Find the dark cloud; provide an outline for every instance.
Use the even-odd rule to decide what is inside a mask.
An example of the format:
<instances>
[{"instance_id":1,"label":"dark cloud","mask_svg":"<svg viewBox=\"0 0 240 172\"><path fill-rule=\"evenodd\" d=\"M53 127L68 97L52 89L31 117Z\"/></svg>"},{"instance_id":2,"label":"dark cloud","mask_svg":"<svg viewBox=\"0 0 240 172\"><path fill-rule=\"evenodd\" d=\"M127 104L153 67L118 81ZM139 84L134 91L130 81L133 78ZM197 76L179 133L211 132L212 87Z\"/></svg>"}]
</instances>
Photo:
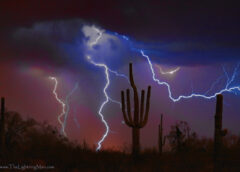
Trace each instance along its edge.
<instances>
[{"instance_id":1,"label":"dark cloud","mask_svg":"<svg viewBox=\"0 0 240 172\"><path fill-rule=\"evenodd\" d=\"M33 65L48 65L54 67L59 67L64 66L66 69L68 66L72 68L76 63L82 64L81 58L76 58L83 55L82 44L83 38L83 34L81 31L84 22L80 20L70 20L66 21L53 21L37 23L32 26L28 28L24 27L18 28L11 36L11 41L9 45L11 50L4 56L2 56L2 60L13 61L20 63L29 63Z\"/></svg>"},{"instance_id":2,"label":"dark cloud","mask_svg":"<svg viewBox=\"0 0 240 172\"><path fill-rule=\"evenodd\" d=\"M82 36L78 29L82 26L82 20L90 22L101 26L105 29L118 32L134 38L137 43L142 42L141 48L149 50L149 54L156 62L177 65L193 65L217 63L223 63L227 61L234 61L239 60L240 34L239 32L240 28L238 6L237 2L215 1L180 1L176 0L170 1L145 1L141 0L125 1L112 1L108 0L102 1L85 0L81 1L74 0L68 1L58 1L54 0L44 3L38 0L34 1L24 0L20 1L0 1L0 17L1 21L0 34L0 45L2 48L0 51L1 58L6 59L17 55L21 55L25 58L33 56L57 65L74 65L80 63L75 56L82 56L80 49L75 49L72 45L81 45L80 41ZM16 30L20 35L21 30L25 32L20 39L15 36L13 43L11 39ZM118 49L117 44L112 40L110 40L111 49ZM82 19L81 22L76 22L77 19ZM100 49L99 44L94 47ZM124 60L129 54L120 54L125 55ZM67 47L68 51L64 51ZM71 62L69 59L71 55Z\"/></svg>"},{"instance_id":3,"label":"dark cloud","mask_svg":"<svg viewBox=\"0 0 240 172\"><path fill-rule=\"evenodd\" d=\"M82 30L83 26L92 26L91 24L79 19L73 20L64 20L41 22L33 24L31 27L21 27L16 29L11 36L10 51L6 52L5 56L2 56L2 59L39 65L39 64L48 65L51 67L60 67L75 70L84 69L90 66L86 59L86 42L90 41L90 36L85 36ZM133 39L129 41L123 40L120 36L116 37L113 32L106 30L106 40L104 44L100 44L94 45L92 55L104 62L115 68L126 64L130 61L141 59L142 58L135 58L140 56L139 52L135 53L131 52L131 48L143 49L151 58L153 60L158 63L172 65L204 65L230 62L239 60L239 54L240 54L237 42L218 42L214 39L205 40L201 38L195 39L182 39L178 41L174 40L170 40L166 41L162 40L156 41L140 42Z\"/></svg>"},{"instance_id":4,"label":"dark cloud","mask_svg":"<svg viewBox=\"0 0 240 172\"><path fill-rule=\"evenodd\" d=\"M145 49L146 54L150 56L152 60L162 64L177 65L185 66L198 65L209 65L214 64L229 63L233 62L240 61L240 51L237 45L229 44L224 44L217 42L213 40L207 42L202 39L197 40L184 40L176 42L172 42L158 43L152 45L150 44L144 44L139 46L140 49Z\"/></svg>"},{"instance_id":5,"label":"dark cloud","mask_svg":"<svg viewBox=\"0 0 240 172\"><path fill-rule=\"evenodd\" d=\"M68 1L54 0L46 2L39 0L32 1L30 0L22 0L21 2L16 0L9 1L7 0L2 0L0 7L0 13L1 25L5 27L13 27L25 25L30 26L36 22L50 20L68 19L79 18L97 23L98 23L111 30L124 33L140 39L160 39L158 38L175 39L181 37L193 37L201 35L215 36L216 35L228 36L239 35L239 30L240 26L239 21L240 17L238 7L239 6L238 1L222 1L218 0L206 1L203 0L199 1L181 1L177 0L165 1L159 1L151 0L147 1L143 0L134 0L130 1L126 0L119 0L115 1L107 0L100 1L92 0L72 0Z\"/></svg>"},{"instance_id":6,"label":"dark cloud","mask_svg":"<svg viewBox=\"0 0 240 172\"><path fill-rule=\"evenodd\" d=\"M88 43L95 40L97 36L97 32L93 29L93 25L80 19L74 19L72 20L60 20L54 21L38 22L29 27L18 27L9 37L8 49L5 53L0 52L2 62L3 61L25 64L47 68L53 71L62 70L67 70L76 72L93 70L91 69L92 64L87 61L87 55L91 55L94 61L101 63L104 62L111 66L118 67L125 64L126 58L129 57L125 54L129 52L129 48L121 43L116 36L106 33L102 39L103 43L95 44L90 50ZM88 33L84 33L84 26Z\"/></svg>"}]
</instances>

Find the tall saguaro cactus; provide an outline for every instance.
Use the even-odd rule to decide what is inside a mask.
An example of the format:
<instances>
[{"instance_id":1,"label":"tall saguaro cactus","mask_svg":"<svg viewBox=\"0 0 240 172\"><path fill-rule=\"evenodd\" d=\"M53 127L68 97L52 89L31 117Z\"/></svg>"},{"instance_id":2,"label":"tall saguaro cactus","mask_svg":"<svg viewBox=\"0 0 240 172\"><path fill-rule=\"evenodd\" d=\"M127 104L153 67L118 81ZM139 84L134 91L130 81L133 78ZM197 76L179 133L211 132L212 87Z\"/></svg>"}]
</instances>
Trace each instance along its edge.
<instances>
[{"instance_id":1,"label":"tall saguaro cactus","mask_svg":"<svg viewBox=\"0 0 240 172\"><path fill-rule=\"evenodd\" d=\"M130 62L129 67L129 74L130 84L133 90L134 96L134 113L132 118L132 116L130 98L130 91L128 88L126 91L127 112L126 113L125 102L125 96L124 91L121 91L121 95L122 109L124 120L126 124L127 125L132 128L132 154L134 155L138 155L140 151L140 128L143 128L146 124L148 120L148 119L150 104L151 86L148 86L147 96L146 103L145 112L144 114L145 98L145 92L143 89L141 92L141 98L140 107L139 104L139 100L138 91L134 81L132 68L132 64Z\"/></svg>"},{"instance_id":2,"label":"tall saguaro cactus","mask_svg":"<svg viewBox=\"0 0 240 172\"><path fill-rule=\"evenodd\" d=\"M215 123L214 140L214 154L213 156L215 165L215 169L217 170L219 165L219 156L221 151L222 141L222 137L226 135L227 130L222 130L222 122L223 104L223 97L220 93L218 96L217 94L216 110L215 119Z\"/></svg>"},{"instance_id":3,"label":"tall saguaro cactus","mask_svg":"<svg viewBox=\"0 0 240 172\"><path fill-rule=\"evenodd\" d=\"M163 146L164 146L166 138L164 137L163 139L163 115L161 114L160 124L158 126L158 140L159 154L162 155Z\"/></svg>"},{"instance_id":4,"label":"tall saguaro cactus","mask_svg":"<svg viewBox=\"0 0 240 172\"><path fill-rule=\"evenodd\" d=\"M0 148L1 154L4 154L5 148L5 98L2 97L1 100L1 112L0 127L1 130L0 131Z\"/></svg>"}]
</instances>

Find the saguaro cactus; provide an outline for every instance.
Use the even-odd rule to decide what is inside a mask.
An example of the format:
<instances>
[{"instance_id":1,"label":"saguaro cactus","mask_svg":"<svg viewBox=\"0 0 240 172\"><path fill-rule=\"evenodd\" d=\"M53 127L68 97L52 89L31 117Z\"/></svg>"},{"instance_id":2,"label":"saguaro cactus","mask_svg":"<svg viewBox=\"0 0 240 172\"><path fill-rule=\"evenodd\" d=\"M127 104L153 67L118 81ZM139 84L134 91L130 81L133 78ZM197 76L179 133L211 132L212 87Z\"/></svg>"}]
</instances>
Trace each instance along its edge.
<instances>
[{"instance_id":1,"label":"saguaro cactus","mask_svg":"<svg viewBox=\"0 0 240 172\"><path fill-rule=\"evenodd\" d=\"M5 148L5 98L1 98L1 112L0 127L1 130L0 131L0 148L1 154L4 154Z\"/></svg>"},{"instance_id":2,"label":"saguaro cactus","mask_svg":"<svg viewBox=\"0 0 240 172\"><path fill-rule=\"evenodd\" d=\"M222 130L222 122L223 104L223 96L221 95L217 95L216 109L215 120L215 124L214 141L214 157L215 169L218 168L219 162L219 156L221 151L222 141L222 137L226 135L227 131L226 129L224 130Z\"/></svg>"},{"instance_id":3,"label":"saguaro cactus","mask_svg":"<svg viewBox=\"0 0 240 172\"><path fill-rule=\"evenodd\" d=\"M163 115L161 114L160 124L158 126L158 140L159 154L162 155L162 153L163 147L165 144L166 137L163 138Z\"/></svg>"},{"instance_id":4,"label":"saguaro cactus","mask_svg":"<svg viewBox=\"0 0 240 172\"><path fill-rule=\"evenodd\" d=\"M145 96L145 92L143 89L141 92L141 99L140 108L139 105L139 98L137 88L134 81L132 69L132 65L130 62L129 67L129 74L130 84L133 90L134 96L134 111L133 118L131 112L130 94L130 90L128 89L127 88L126 93L127 99L126 97L127 105L127 112L126 114L125 102L125 98L124 91L121 91L122 110L125 123L127 125L132 128L132 154L134 155L138 155L140 151L140 128L143 128L146 124L148 120L148 119L150 104L151 86L148 86L145 114L144 111Z\"/></svg>"}]
</instances>

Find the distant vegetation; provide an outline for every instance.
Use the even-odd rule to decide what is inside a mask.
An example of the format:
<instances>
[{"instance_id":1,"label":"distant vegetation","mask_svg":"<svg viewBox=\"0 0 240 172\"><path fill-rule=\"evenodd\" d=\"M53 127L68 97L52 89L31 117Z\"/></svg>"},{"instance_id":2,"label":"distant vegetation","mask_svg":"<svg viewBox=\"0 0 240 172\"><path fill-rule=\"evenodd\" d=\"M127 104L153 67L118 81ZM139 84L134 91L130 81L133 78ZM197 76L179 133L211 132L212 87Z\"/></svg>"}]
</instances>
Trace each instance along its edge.
<instances>
[{"instance_id":1,"label":"distant vegetation","mask_svg":"<svg viewBox=\"0 0 240 172\"><path fill-rule=\"evenodd\" d=\"M170 147L169 151L164 151L160 155L157 149L148 149L142 150L137 160L131 156L131 154L124 152L115 152L110 150L97 152L85 143L79 144L69 141L60 134L57 129L45 123L38 123L32 119L23 120L17 112L5 112L6 127L5 140L6 145L5 152L2 156L0 164L2 165L12 163L18 164L39 165L50 165L55 167L54 171L124 171L208 171L213 171L213 161L212 157L214 145L213 139L203 138L199 138L196 133L191 130L187 123L182 121L171 127L171 131L166 137L168 143ZM240 171L240 137L232 134L227 134L223 140L223 150L221 158L222 168L225 171ZM176 127L180 130L181 134L179 135Z\"/></svg>"}]
</instances>

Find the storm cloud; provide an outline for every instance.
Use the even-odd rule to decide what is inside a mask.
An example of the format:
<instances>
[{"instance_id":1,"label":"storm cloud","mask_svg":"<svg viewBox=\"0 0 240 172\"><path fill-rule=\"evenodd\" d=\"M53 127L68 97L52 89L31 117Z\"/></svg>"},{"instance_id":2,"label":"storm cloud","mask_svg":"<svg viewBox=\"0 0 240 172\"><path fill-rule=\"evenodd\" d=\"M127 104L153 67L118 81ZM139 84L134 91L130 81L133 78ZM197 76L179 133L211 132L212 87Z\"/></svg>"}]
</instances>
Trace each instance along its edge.
<instances>
[{"instance_id":1,"label":"storm cloud","mask_svg":"<svg viewBox=\"0 0 240 172\"><path fill-rule=\"evenodd\" d=\"M25 0L20 3L16 1L15 4L20 8L15 8L7 1L2 1L0 9L1 13L0 17L1 21L0 44L2 48L0 52L1 60L10 60L15 58L28 60L35 59L57 66L71 66L85 64L83 55L84 47L81 47L84 38L81 29L84 25L90 26L95 25L106 31L117 32L130 37L132 42L131 47L144 49L149 56L157 63L172 65L206 65L220 63L234 62L239 60L240 34L239 35L240 26L239 22L240 17L237 7L238 5L232 2L208 1L196 1L192 2L182 1L140 1L91 1L71 1L71 9L68 3L61 1L51 1L46 7L39 1L32 2ZM109 38L109 43L112 49L116 51L115 55L111 54L105 54L105 56L111 55L113 60L122 65L133 59L128 59L141 55L127 50L127 42L120 45L114 40ZM100 44L94 47L99 48Z\"/></svg>"},{"instance_id":2,"label":"storm cloud","mask_svg":"<svg viewBox=\"0 0 240 172\"><path fill-rule=\"evenodd\" d=\"M33 24L31 27L21 27L16 29L11 35L8 52L0 59L10 61L16 61L33 64L42 64L56 67L67 68L77 70L86 68L89 64L86 60L86 53L89 53L99 62L103 62L117 68L126 64L133 60L138 61L141 57L140 53L132 51L132 49L143 50L148 54L155 63L177 66L206 65L224 63L238 61L240 58L239 54L240 54L237 42L223 42L214 40L197 39L183 39L178 41L174 40L170 41L159 40L150 42L150 41L143 42L130 37L130 40L126 41L119 36L101 26L94 25L94 23L88 23L79 19L72 20L63 20L42 22ZM90 53L87 46L87 41L94 41L88 39L94 39L98 36L96 31L92 28L93 26L98 28L104 33L98 44L94 45L94 46ZM86 29L90 30L87 33Z\"/></svg>"}]
</instances>

